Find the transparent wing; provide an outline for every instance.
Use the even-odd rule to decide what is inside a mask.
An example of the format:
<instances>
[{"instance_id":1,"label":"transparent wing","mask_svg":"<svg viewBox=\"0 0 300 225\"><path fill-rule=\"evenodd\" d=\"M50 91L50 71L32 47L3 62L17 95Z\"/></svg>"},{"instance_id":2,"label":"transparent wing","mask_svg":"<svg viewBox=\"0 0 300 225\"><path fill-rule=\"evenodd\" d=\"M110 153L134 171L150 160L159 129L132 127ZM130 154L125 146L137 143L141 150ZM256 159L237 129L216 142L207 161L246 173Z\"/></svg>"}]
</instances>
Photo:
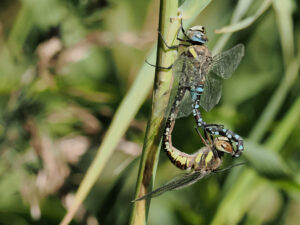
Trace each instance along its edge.
<instances>
[{"instance_id":1,"label":"transparent wing","mask_svg":"<svg viewBox=\"0 0 300 225\"><path fill-rule=\"evenodd\" d=\"M187 90L186 89L185 94L181 102L179 103L178 108L178 112L176 118L180 118L189 116L192 112L192 105L193 103L190 92L191 91Z\"/></svg>"},{"instance_id":2,"label":"transparent wing","mask_svg":"<svg viewBox=\"0 0 300 225\"><path fill-rule=\"evenodd\" d=\"M204 88L203 93L200 100L200 104L207 112L211 110L219 101L221 97L222 89L222 82L223 82L222 78L219 77L212 73L210 73L207 78Z\"/></svg>"},{"instance_id":3,"label":"transparent wing","mask_svg":"<svg viewBox=\"0 0 300 225\"><path fill-rule=\"evenodd\" d=\"M164 116L164 117L168 117L169 115L174 102L177 94L178 94L179 85L180 81L180 75L181 75L178 69L180 66L180 64L182 64L180 60L176 60L174 63L172 71L173 81L172 85L169 90L169 97L168 102L166 108L161 111L157 111L155 115L160 116L163 112ZM161 101L161 99L159 99L158 102L162 102ZM165 98L165 96L162 96L161 98ZM168 94L167 92L166 94ZM160 104L162 103L158 103Z\"/></svg>"},{"instance_id":4,"label":"transparent wing","mask_svg":"<svg viewBox=\"0 0 300 225\"><path fill-rule=\"evenodd\" d=\"M159 188L155 189L154 191L150 192L143 196L139 198L134 200L135 201L139 201L147 198L151 198L156 197L168 191L175 190L177 190L193 184L200 180L201 179L209 175L211 173L209 172L204 173L198 172L194 172L186 174L176 177L168 183Z\"/></svg>"},{"instance_id":5,"label":"transparent wing","mask_svg":"<svg viewBox=\"0 0 300 225\"><path fill-rule=\"evenodd\" d=\"M190 115L192 111L192 100L190 94L190 92L186 89L192 86L196 86L205 81L207 73L210 67L211 63L211 58L204 56L200 56L196 59L186 56L182 53L174 63L172 70L173 78L173 83L172 87L170 91L170 95L166 111L165 112L165 117L169 116L173 106L177 110L172 110L176 118L186 117ZM179 92L184 89L184 93L183 98L178 98ZM177 100L178 104L175 106Z\"/></svg>"},{"instance_id":6,"label":"transparent wing","mask_svg":"<svg viewBox=\"0 0 300 225\"><path fill-rule=\"evenodd\" d=\"M205 81L207 73L209 69L211 61L209 57L204 56L200 56L196 59L193 59L182 54L175 62L173 68L173 73L174 83L171 92L169 102L165 116L168 117L173 106L176 102L179 91L185 88L185 92L184 97L179 99L177 107L177 111L175 113L176 118L186 117L190 115L192 111L192 101L190 93L187 89L192 86L197 86Z\"/></svg>"},{"instance_id":7,"label":"transparent wing","mask_svg":"<svg viewBox=\"0 0 300 225\"><path fill-rule=\"evenodd\" d=\"M237 44L237 45L230 49L224 52L222 52L213 57L213 61L211 69L214 73L221 77L221 78L226 79L230 78L233 73L236 69L240 63L244 55L244 45L242 44Z\"/></svg>"},{"instance_id":8,"label":"transparent wing","mask_svg":"<svg viewBox=\"0 0 300 225\"><path fill-rule=\"evenodd\" d=\"M167 107L165 114L165 117L169 117L171 110L173 106L175 107L176 102L174 101L178 101L178 105L176 107L176 111L174 111L176 119L177 118L184 117L188 116L191 112L192 111L191 106L191 98L189 94L190 93L187 93L183 94L183 98L178 99L179 92L182 90L184 91L182 92L186 92L186 88L190 86L189 80L190 72L187 72L193 69L192 63L188 61L188 58L183 55L181 55L174 63L172 70L173 79L173 83L172 87L170 91L170 95Z\"/></svg>"},{"instance_id":9,"label":"transparent wing","mask_svg":"<svg viewBox=\"0 0 300 225\"><path fill-rule=\"evenodd\" d=\"M173 105L176 104L176 108L173 112L176 118L180 118L189 116L191 114L192 110L192 105L193 103L190 92L188 89L184 89L183 91L184 93L183 97L179 99L176 96L181 89L179 88L178 88L174 97L170 97L170 98L166 113L165 112L165 117L167 117L169 116ZM173 95L172 93L171 91L171 95ZM175 102L176 100L177 102L177 103Z\"/></svg>"},{"instance_id":10,"label":"transparent wing","mask_svg":"<svg viewBox=\"0 0 300 225\"><path fill-rule=\"evenodd\" d=\"M174 80L172 87L170 91L170 94L166 110L164 116L167 117L169 116L172 108L173 104L175 104L175 100L179 90L179 86L177 82L177 81ZM175 82L177 83L174 84L174 82Z\"/></svg>"},{"instance_id":11,"label":"transparent wing","mask_svg":"<svg viewBox=\"0 0 300 225\"><path fill-rule=\"evenodd\" d=\"M233 168L234 167L240 166L245 164L243 161L242 163L238 163L233 165L231 165L222 169L218 169L213 171L208 171L205 173L197 172L197 171L190 173L180 175L176 177L168 183L159 188L154 190L155 191L150 192L143 196L137 199L133 200L134 201L139 201L147 198L151 198L156 197L168 191L176 190L189 186L206 177L215 174L224 172Z\"/></svg>"}]
</instances>

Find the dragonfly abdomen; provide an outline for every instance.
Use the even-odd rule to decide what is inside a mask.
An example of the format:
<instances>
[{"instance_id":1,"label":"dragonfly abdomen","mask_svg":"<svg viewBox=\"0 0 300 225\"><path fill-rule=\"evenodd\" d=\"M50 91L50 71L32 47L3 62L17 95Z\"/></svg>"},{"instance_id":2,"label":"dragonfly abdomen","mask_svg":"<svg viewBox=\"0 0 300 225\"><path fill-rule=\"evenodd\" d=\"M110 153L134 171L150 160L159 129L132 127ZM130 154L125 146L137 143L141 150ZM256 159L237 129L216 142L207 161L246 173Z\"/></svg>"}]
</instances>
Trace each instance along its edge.
<instances>
[{"instance_id":1,"label":"dragonfly abdomen","mask_svg":"<svg viewBox=\"0 0 300 225\"><path fill-rule=\"evenodd\" d=\"M166 152L171 162L178 168L184 170L190 170L192 169L196 171L206 171L213 170L217 168L221 165L221 159L219 156L214 154L214 152L207 147L203 147L197 152L191 155L182 152L176 148L172 145L171 136L170 135L166 136L165 135L164 144L164 149Z\"/></svg>"},{"instance_id":2,"label":"dragonfly abdomen","mask_svg":"<svg viewBox=\"0 0 300 225\"><path fill-rule=\"evenodd\" d=\"M179 88L171 109L165 128L164 132L163 143L163 147L167 154L170 160L176 167L180 169L187 170L193 169L198 171L201 170L210 170L216 168L220 165L220 161L219 157L215 156L212 151L205 147L202 148L197 152L191 155L185 153L179 150L172 145L172 132L175 125L175 120L176 120L179 108L178 106L182 100L186 91L186 88ZM198 122L204 125L206 124L203 120L200 113L200 98L204 88L203 84L197 85L199 86L189 88L193 102L193 112L195 117Z\"/></svg>"},{"instance_id":3,"label":"dragonfly abdomen","mask_svg":"<svg viewBox=\"0 0 300 225\"><path fill-rule=\"evenodd\" d=\"M163 142L164 148L171 162L178 168L184 170L190 170L192 169L196 171L200 171L200 170L204 171L213 170L217 168L221 165L221 158L208 147L203 147L195 153L191 155L183 152L179 150L172 145L171 132L176 121L169 118L165 130Z\"/></svg>"},{"instance_id":4,"label":"dragonfly abdomen","mask_svg":"<svg viewBox=\"0 0 300 225\"><path fill-rule=\"evenodd\" d=\"M176 148L172 145L172 132L175 125L175 121L177 117L178 111L178 106L179 104L182 100L187 89L183 88L179 88L171 109L164 131L163 140L163 147L172 163L177 167L180 169L187 170L192 168L193 163L192 156L183 152L182 152Z\"/></svg>"},{"instance_id":5,"label":"dragonfly abdomen","mask_svg":"<svg viewBox=\"0 0 300 225\"><path fill-rule=\"evenodd\" d=\"M173 146L171 141L166 140L164 150L165 150L171 162L178 168L184 170L188 170L193 168L193 161L194 161L192 156L183 152L182 152ZM170 136L169 137L170 139Z\"/></svg>"},{"instance_id":6,"label":"dragonfly abdomen","mask_svg":"<svg viewBox=\"0 0 300 225\"><path fill-rule=\"evenodd\" d=\"M191 87L190 91L191 93L191 97L193 102L192 106L193 112L193 116L194 116L198 126L202 127L206 125L205 121L204 123L199 107L200 109L200 102L201 96L203 92L204 86L203 84L202 84L195 87Z\"/></svg>"}]
</instances>

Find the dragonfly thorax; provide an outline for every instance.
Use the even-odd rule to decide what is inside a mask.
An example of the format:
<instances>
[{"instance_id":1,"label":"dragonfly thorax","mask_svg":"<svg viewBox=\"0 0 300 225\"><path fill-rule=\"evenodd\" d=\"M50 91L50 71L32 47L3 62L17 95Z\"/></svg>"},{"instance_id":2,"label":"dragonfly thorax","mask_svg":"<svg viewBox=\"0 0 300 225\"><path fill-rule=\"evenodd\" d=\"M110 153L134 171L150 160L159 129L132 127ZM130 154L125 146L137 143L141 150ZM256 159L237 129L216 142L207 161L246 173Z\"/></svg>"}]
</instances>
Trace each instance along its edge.
<instances>
[{"instance_id":1,"label":"dragonfly thorax","mask_svg":"<svg viewBox=\"0 0 300 225\"><path fill-rule=\"evenodd\" d=\"M196 86L200 84L204 84L206 76L209 70L212 63L212 59L211 54L206 46L202 45L193 45L189 47L182 53L184 57L183 57L185 62L183 67L182 74L184 74L185 81L185 85L190 86Z\"/></svg>"},{"instance_id":2,"label":"dragonfly thorax","mask_svg":"<svg viewBox=\"0 0 300 225\"><path fill-rule=\"evenodd\" d=\"M192 41L197 43L202 44L206 43L208 40L205 34L206 32L204 27L202 26L195 26L190 28L189 28L186 33L187 37Z\"/></svg>"},{"instance_id":3,"label":"dragonfly thorax","mask_svg":"<svg viewBox=\"0 0 300 225\"><path fill-rule=\"evenodd\" d=\"M214 139L213 143L209 144L207 143L208 145L202 148L196 153L193 155L195 155L194 164L194 169L197 171L212 171L216 169L221 165L223 153L227 153L233 155L233 152L234 153L232 144L228 138L223 136L221 136Z\"/></svg>"},{"instance_id":4,"label":"dragonfly thorax","mask_svg":"<svg viewBox=\"0 0 300 225\"><path fill-rule=\"evenodd\" d=\"M216 151L213 148L213 146L204 146L206 147L202 147L198 152L194 154L194 158L193 169L196 171L201 171L203 172L212 171L216 169L221 165L222 161L221 156L220 156L214 152Z\"/></svg>"},{"instance_id":5,"label":"dragonfly thorax","mask_svg":"<svg viewBox=\"0 0 300 225\"><path fill-rule=\"evenodd\" d=\"M201 61L205 60L207 64L208 63L211 63L212 59L211 54L209 50L206 46L202 45L193 45L189 47L185 50L187 56L194 59L194 60Z\"/></svg>"}]
</instances>

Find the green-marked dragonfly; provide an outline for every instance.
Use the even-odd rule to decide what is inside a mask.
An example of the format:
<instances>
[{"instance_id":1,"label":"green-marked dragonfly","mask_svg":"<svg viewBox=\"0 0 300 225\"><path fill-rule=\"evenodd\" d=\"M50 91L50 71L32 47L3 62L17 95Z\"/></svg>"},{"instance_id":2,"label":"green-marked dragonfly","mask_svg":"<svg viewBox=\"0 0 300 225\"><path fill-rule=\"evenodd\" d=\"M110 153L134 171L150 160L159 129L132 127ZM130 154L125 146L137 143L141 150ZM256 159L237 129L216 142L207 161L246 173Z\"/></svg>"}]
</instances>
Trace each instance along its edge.
<instances>
[{"instance_id":1,"label":"green-marked dragonfly","mask_svg":"<svg viewBox=\"0 0 300 225\"><path fill-rule=\"evenodd\" d=\"M204 27L200 26L191 27L186 33L181 25L181 29L186 38L185 40L178 38L177 39L187 43L182 43L176 46L168 46L163 37L162 38L168 48L177 48L181 45L187 47L185 50L171 66L167 67L157 67L163 69L172 69L174 79L169 101L165 115L168 117L163 136L163 147L172 163L178 168L186 170L192 170L194 171L175 179L163 186L135 200L136 201L144 199L148 197L155 197L167 191L178 189L188 186L209 175L218 170L221 164L224 152L234 156L239 157L244 148L243 140L240 136L220 125L214 124L207 124L203 120L199 109L201 105L206 111L210 111L219 101L221 96L222 86L223 79L228 79L236 69L244 55L244 46L239 44L229 50L212 57L208 48L204 45L207 41ZM198 126L204 130L205 140L202 136L199 130L197 129L199 135L205 145L197 152L191 155L185 153L175 148L172 144L172 132L177 118L188 116L192 111ZM220 136L213 139L212 135ZM234 148L232 141L236 143ZM208 137L207 133L211 134Z\"/></svg>"},{"instance_id":2,"label":"green-marked dragonfly","mask_svg":"<svg viewBox=\"0 0 300 225\"><path fill-rule=\"evenodd\" d=\"M169 135L172 131L171 127L173 127L172 123L175 123L176 118L188 116L192 111L198 127L200 127L211 135L219 135L227 137L231 141L236 142L235 150L232 155L238 158L244 149L243 139L237 134L227 129L222 125L212 124L207 124L203 119L199 110L200 106L209 112L219 101L221 96L223 79L228 79L236 69L244 55L244 47L241 43L228 50L212 57L208 48L204 45L208 40L205 34L205 28L202 26L195 26L185 31L181 25L181 29L186 38L185 40L181 39L177 37L178 40L185 42L175 46L168 46L161 34L161 37L168 48L177 48L180 46L186 46L185 50L171 66L167 67L157 67L163 69L172 69L174 79L169 101L165 115L168 117L164 133L165 136Z\"/></svg>"},{"instance_id":3,"label":"green-marked dragonfly","mask_svg":"<svg viewBox=\"0 0 300 225\"><path fill-rule=\"evenodd\" d=\"M218 168L221 166L224 153L232 154L233 150L233 146L227 137L223 137L221 136L216 138L212 141L208 135L208 139L204 139L199 131L198 132L205 146L198 151L193 154L187 154L180 151L171 145L172 143L167 144L167 148L166 149L168 156L173 164L180 169L190 171L190 172L182 175L172 180L168 183L157 189L133 201L142 200L148 198L156 197L168 191L181 189L188 186L193 184L202 179L220 170ZM230 167L235 166L240 164L237 164Z\"/></svg>"}]
</instances>

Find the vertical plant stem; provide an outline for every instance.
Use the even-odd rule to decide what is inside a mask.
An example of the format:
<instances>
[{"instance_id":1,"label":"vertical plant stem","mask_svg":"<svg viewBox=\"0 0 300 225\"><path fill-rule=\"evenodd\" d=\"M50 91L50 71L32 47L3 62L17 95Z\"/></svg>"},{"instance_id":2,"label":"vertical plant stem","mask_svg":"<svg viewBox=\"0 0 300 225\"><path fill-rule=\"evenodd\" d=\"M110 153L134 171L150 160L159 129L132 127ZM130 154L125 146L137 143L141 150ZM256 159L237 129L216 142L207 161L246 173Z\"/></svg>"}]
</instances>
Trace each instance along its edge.
<instances>
[{"instance_id":1,"label":"vertical plant stem","mask_svg":"<svg viewBox=\"0 0 300 225\"><path fill-rule=\"evenodd\" d=\"M172 83L172 70L156 70L151 117L149 121L145 136L142 158L141 159L137 182L135 198L145 195L147 192L151 191L157 164L160 146L161 134L165 123L164 116L164 111L168 101L168 95L166 95ZM161 0L160 7L159 29L169 45L173 45L177 43L176 36L177 32L180 26L180 22L177 18L178 2L174 0ZM134 202L131 217L130 224L146 224L147 216L150 204L150 200L141 200L143 201ZM177 55L177 51L173 50L166 50L161 40L158 41L157 60L156 65L167 67L173 63Z\"/></svg>"}]
</instances>

